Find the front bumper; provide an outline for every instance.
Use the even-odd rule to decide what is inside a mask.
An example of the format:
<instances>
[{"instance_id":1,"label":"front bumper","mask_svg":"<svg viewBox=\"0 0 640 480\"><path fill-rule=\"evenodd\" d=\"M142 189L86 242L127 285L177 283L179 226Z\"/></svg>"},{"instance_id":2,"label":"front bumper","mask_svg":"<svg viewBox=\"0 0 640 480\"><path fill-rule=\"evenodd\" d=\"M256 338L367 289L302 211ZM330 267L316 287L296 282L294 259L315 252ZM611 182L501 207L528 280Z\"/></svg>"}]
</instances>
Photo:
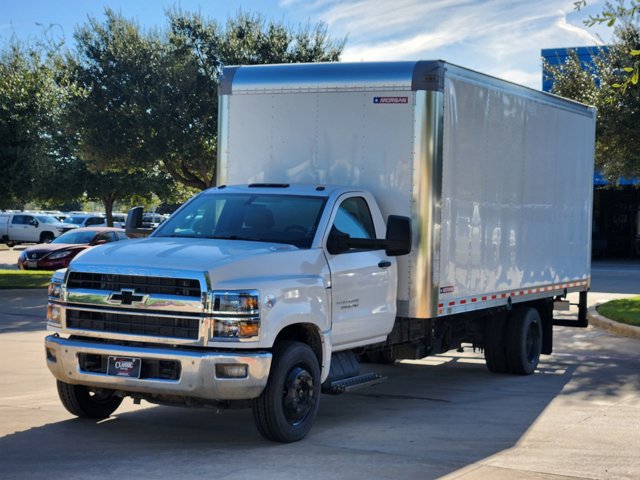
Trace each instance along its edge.
<instances>
[{"instance_id":1,"label":"front bumper","mask_svg":"<svg viewBox=\"0 0 640 480\"><path fill-rule=\"evenodd\" d=\"M106 388L129 393L140 393L164 396L190 397L211 400L233 400L250 399L258 397L266 386L272 358L271 352L230 352L155 348L114 345L74 339L65 339L53 334L45 338L48 367L55 377L62 382L98 388ZM80 354L128 357L132 357L150 360L167 360L180 362L180 375L177 380L119 377L82 370L79 359ZM247 364L247 376L243 378L217 378L216 373L216 364Z\"/></svg>"}]
</instances>

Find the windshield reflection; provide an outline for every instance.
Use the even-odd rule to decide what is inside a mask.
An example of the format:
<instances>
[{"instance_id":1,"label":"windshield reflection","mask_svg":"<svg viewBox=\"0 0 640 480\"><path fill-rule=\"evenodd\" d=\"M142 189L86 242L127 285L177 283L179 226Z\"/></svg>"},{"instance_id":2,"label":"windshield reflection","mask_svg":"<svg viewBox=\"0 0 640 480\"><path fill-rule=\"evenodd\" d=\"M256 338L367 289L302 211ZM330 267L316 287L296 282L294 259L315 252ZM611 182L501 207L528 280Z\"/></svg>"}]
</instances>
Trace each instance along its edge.
<instances>
[{"instance_id":1,"label":"windshield reflection","mask_svg":"<svg viewBox=\"0 0 640 480\"><path fill-rule=\"evenodd\" d=\"M241 240L290 244L302 248L310 248L326 199L325 197L308 196L230 193L213 192L199 195L159 227L153 237L181 237Z\"/></svg>"}]
</instances>

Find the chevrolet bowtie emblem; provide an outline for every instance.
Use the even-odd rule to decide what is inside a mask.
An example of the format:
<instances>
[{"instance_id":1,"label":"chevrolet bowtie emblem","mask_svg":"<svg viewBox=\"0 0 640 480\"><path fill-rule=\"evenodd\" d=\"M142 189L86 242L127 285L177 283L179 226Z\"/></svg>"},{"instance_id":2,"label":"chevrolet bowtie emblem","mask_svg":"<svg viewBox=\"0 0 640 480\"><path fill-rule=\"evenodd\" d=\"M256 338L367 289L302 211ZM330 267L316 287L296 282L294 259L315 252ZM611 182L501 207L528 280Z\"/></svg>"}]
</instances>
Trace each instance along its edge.
<instances>
[{"instance_id":1,"label":"chevrolet bowtie emblem","mask_svg":"<svg viewBox=\"0 0 640 480\"><path fill-rule=\"evenodd\" d=\"M122 289L118 292L112 292L108 301L119 302L123 305L132 305L133 302L144 302L146 297L145 295L140 294L136 294L135 289Z\"/></svg>"}]
</instances>

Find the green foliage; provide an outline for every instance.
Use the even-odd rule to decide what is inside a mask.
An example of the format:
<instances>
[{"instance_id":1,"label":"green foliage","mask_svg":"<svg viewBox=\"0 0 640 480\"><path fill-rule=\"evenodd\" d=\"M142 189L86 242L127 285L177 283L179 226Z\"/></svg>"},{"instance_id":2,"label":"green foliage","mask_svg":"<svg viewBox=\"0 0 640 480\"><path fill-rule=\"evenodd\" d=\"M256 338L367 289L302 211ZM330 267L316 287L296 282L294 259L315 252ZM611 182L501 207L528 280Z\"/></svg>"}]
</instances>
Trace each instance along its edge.
<instances>
[{"instance_id":1,"label":"green foliage","mask_svg":"<svg viewBox=\"0 0 640 480\"><path fill-rule=\"evenodd\" d=\"M51 279L52 271L32 271L10 270L0 270L0 289L19 289L42 288L47 288Z\"/></svg>"},{"instance_id":2,"label":"green foliage","mask_svg":"<svg viewBox=\"0 0 640 480\"><path fill-rule=\"evenodd\" d=\"M214 185L217 150L217 93L218 79L223 65L330 61L338 60L345 42L331 39L322 23L295 29L281 22L267 21L262 15L240 12L224 25L178 9L167 13L167 29L144 31L134 22L107 8L103 22L91 17L75 31L76 50L65 50L62 42L56 43L46 29L42 43L29 47L13 42L0 50L0 208L14 207L36 200L44 204L69 204L81 198L101 200L109 217L114 202L144 202L158 197L168 204L180 202L194 192Z\"/></svg>"},{"instance_id":3,"label":"green foliage","mask_svg":"<svg viewBox=\"0 0 640 480\"><path fill-rule=\"evenodd\" d=\"M630 28L637 28L638 24L638 17L640 14L640 0L616 0L615 3L609 1L605 2L602 12L598 15L588 17L584 22L585 26L592 27L596 25L605 24L609 27L619 26L621 30L626 30ZM622 69L627 75L623 77L619 83L614 83L612 87L626 90L630 85L637 86L640 78L640 50L632 48L625 52L629 57L625 65ZM574 9L579 10L587 6L587 0L574 1Z\"/></svg>"},{"instance_id":4,"label":"green foliage","mask_svg":"<svg viewBox=\"0 0 640 480\"><path fill-rule=\"evenodd\" d=\"M616 28L614 45L601 49L593 58L593 67L586 67L581 64L576 54L572 54L564 64L556 66L545 64L545 74L553 78L553 93L585 103L596 106L598 110L596 145L596 165L613 186L620 177L630 178L640 176L640 142L638 142L638 120L640 113L640 91L636 88L618 88L627 81L633 84L633 76L628 79L628 52L640 49L640 30L635 24Z\"/></svg>"},{"instance_id":5,"label":"green foliage","mask_svg":"<svg viewBox=\"0 0 640 480\"><path fill-rule=\"evenodd\" d=\"M46 174L44 166L53 153L56 138L56 126L60 117L66 96L66 90L57 83L56 72L58 59L50 52L40 53L35 49L27 47L16 42L12 42L0 52L0 193L0 208L6 208L22 204L31 199L35 192L35 187Z\"/></svg>"},{"instance_id":6,"label":"green foliage","mask_svg":"<svg viewBox=\"0 0 640 480\"><path fill-rule=\"evenodd\" d=\"M337 60L344 45L329 38L323 25L309 26L295 31L281 23L267 21L260 15L240 13L224 27L199 15L176 10L168 14L169 28L163 33L141 31L138 25L107 9L105 24L92 19L75 33L79 51L75 67L77 81L85 96L77 104L73 117L81 137L80 154L95 168L142 170L159 165L177 181L188 187L202 189L215 185L215 165L217 154L217 84L222 65L330 61Z\"/></svg>"},{"instance_id":7,"label":"green foliage","mask_svg":"<svg viewBox=\"0 0 640 480\"><path fill-rule=\"evenodd\" d=\"M605 317L618 322L640 327L640 296L626 299L613 300L597 307L598 312Z\"/></svg>"}]
</instances>

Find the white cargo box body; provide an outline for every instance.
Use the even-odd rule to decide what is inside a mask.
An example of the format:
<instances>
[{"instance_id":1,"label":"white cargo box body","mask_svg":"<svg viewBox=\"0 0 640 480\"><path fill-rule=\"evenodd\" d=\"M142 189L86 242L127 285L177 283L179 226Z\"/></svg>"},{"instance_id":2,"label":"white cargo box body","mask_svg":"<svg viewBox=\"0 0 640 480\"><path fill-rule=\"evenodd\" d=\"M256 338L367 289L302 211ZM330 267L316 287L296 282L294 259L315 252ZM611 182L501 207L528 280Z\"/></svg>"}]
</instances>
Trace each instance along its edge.
<instances>
[{"instance_id":1,"label":"white cargo box body","mask_svg":"<svg viewBox=\"0 0 640 480\"><path fill-rule=\"evenodd\" d=\"M403 215L412 217L414 236L413 253L399 259L398 316L417 318L429 318L549 296L556 293L589 289L590 273L593 159L595 130L595 109L439 61L226 67L220 89L218 184L268 183L305 183L351 185L373 191L384 215Z\"/></svg>"}]
</instances>

